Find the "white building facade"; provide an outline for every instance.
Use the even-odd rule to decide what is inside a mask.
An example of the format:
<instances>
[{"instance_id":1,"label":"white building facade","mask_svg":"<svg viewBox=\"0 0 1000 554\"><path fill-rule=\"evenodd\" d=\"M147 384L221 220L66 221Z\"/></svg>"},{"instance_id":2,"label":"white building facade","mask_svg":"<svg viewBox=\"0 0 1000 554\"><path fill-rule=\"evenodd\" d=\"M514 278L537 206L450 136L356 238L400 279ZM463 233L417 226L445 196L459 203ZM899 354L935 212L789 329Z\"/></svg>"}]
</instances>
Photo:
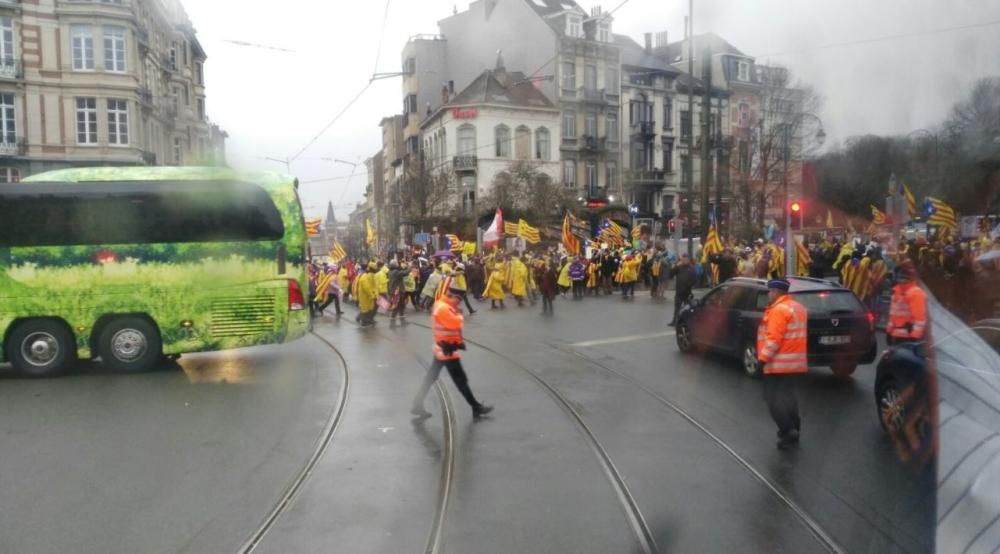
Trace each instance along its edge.
<instances>
[{"instance_id":1,"label":"white building facade","mask_svg":"<svg viewBox=\"0 0 1000 554\"><path fill-rule=\"evenodd\" d=\"M475 213L476 200L488 195L497 176L519 163L527 164L557 183L565 183L560 157L560 110L553 105L519 73L508 74L500 68L483 74L468 87L425 119L420 126L425 166L433 175L449 175L454 190L453 205L460 207L464 213Z\"/></svg>"}]
</instances>

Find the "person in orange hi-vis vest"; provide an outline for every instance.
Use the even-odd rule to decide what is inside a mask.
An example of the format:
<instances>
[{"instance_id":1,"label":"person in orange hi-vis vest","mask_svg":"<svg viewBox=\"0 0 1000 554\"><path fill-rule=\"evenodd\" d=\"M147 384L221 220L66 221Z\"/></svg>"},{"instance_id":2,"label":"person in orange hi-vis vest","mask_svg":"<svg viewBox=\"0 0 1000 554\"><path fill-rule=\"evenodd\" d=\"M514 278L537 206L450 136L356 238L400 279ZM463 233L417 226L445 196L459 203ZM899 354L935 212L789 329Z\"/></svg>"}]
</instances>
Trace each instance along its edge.
<instances>
[{"instance_id":1,"label":"person in orange hi-vis vest","mask_svg":"<svg viewBox=\"0 0 1000 554\"><path fill-rule=\"evenodd\" d=\"M474 418L479 418L491 412L493 407L480 403L472 393L458 351L466 349L462 334L464 319L458 307L467 289L453 281L443 299L435 302L432 309L433 349L434 359L414 400L411 414L421 418L426 418L432 415L424 409L423 402L427 394L438 378L442 368L447 368L453 382L472 409Z\"/></svg>"},{"instance_id":2,"label":"person in orange hi-vis vest","mask_svg":"<svg viewBox=\"0 0 1000 554\"><path fill-rule=\"evenodd\" d=\"M778 448L784 450L799 443L800 421L795 383L798 375L808 372L807 345L807 313L805 308L788 294L790 283L783 278L767 282L770 303L758 328L757 345L758 364L763 373L763 385L764 397L772 418L778 426Z\"/></svg>"},{"instance_id":3,"label":"person in orange hi-vis vest","mask_svg":"<svg viewBox=\"0 0 1000 554\"><path fill-rule=\"evenodd\" d=\"M890 345L900 342L916 342L924 340L927 329L927 294L916 281L917 275L913 261L907 260L898 265L895 270L897 284L893 287L889 315L886 330L887 340Z\"/></svg>"}]
</instances>

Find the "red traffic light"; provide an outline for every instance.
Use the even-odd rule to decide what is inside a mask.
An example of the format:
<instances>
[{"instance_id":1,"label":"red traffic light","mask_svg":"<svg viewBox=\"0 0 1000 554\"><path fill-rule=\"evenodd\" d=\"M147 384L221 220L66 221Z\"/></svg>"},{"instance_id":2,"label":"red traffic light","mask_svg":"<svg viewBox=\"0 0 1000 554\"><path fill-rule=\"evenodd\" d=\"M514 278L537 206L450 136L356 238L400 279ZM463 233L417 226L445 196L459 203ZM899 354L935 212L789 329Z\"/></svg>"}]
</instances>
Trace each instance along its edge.
<instances>
[{"instance_id":1,"label":"red traffic light","mask_svg":"<svg viewBox=\"0 0 1000 554\"><path fill-rule=\"evenodd\" d=\"M797 201L793 201L795 202L792 202L790 207L792 212L800 212L802 208L801 203Z\"/></svg>"}]
</instances>

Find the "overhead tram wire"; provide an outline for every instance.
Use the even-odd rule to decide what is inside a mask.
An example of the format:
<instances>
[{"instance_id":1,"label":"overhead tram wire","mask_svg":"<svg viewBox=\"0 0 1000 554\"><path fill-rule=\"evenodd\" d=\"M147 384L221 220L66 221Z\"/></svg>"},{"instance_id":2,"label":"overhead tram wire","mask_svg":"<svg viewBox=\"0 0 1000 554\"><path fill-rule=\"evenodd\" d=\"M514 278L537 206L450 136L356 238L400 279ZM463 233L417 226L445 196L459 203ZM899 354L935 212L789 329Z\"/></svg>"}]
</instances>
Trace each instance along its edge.
<instances>
[{"instance_id":1,"label":"overhead tram wire","mask_svg":"<svg viewBox=\"0 0 1000 554\"><path fill-rule=\"evenodd\" d=\"M291 161L295 161L309 148L314 144L344 115L361 97L371 86L376 79L376 75L374 73L366 84L334 118L316 135L293 156L288 159ZM384 30L388 16L390 0L387 0L383 19L382 28L377 47L377 53L375 62L377 70L378 60L382 47L384 36Z\"/></svg>"}]
</instances>

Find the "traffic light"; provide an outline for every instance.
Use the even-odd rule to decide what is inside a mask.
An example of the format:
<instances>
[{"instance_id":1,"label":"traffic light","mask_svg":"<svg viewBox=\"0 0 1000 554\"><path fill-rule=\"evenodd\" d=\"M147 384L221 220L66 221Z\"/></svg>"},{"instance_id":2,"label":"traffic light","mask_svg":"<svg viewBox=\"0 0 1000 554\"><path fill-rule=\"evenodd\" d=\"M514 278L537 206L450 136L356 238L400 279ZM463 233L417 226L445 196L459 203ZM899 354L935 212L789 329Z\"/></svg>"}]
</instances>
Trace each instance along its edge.
<instances>
[{"instance_id":1,"label":"traffic light","mask_svg":"<svg viewBox=\"0 0 1000 554\"><path fill-rule=\"evenodd\" d=\"M676 220L674 219L670 219L668 223L668 230L671 235L676 232Z\"/></svg>"},{"instance_id":2,"label":"traffic light","mask_svg":"<svg viewBox=\"0 0 1000 554\"><path fill-rule=\"evenodd\" d=\"M790 204L789 208L790 210L790 227L794 230L802 230L803 214L803 204L798 200L793 200Z\"/></svg>"}]
</instances>

